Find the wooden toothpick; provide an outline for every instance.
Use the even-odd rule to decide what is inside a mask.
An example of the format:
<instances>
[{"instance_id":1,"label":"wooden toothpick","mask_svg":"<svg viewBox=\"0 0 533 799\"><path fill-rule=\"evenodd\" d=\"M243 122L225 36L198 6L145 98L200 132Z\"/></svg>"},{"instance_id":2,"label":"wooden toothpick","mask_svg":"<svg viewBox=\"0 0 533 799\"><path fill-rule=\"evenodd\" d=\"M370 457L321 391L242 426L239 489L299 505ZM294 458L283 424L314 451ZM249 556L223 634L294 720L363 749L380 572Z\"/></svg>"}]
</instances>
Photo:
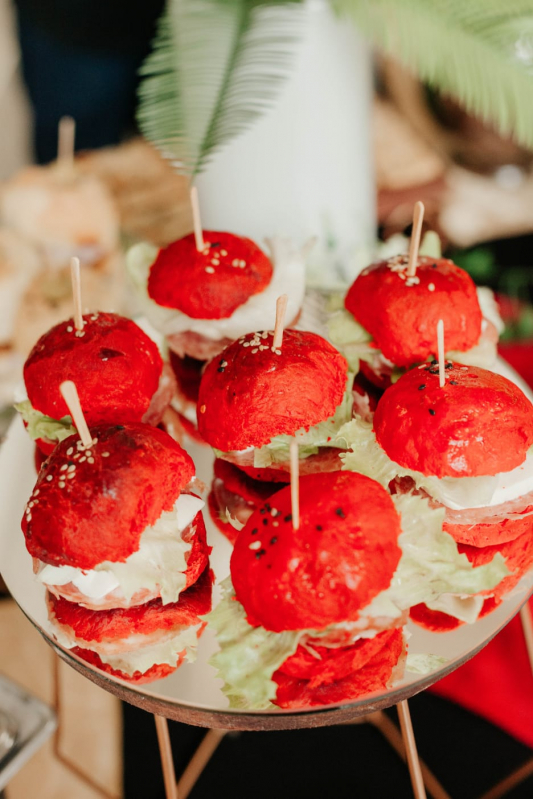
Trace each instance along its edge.
<instances>
[{"instance_id":1,"label":"wooden toothpick","mask_svg":"<svg viewBox=\"0 0 533 799\"><path fill-rule=\"evenodd\" d=\"M58 164L72 170L74 164L75 140L75 120L69 116L65 116L60 119L58 130L58 154L57 158Z\"/></svg>"},{"instance_id":2,"label":"wooden toothpick","mask_svg":"<svg viewBox=\"0 0 533 799\"><path fill-rule=\"evenodd\" d=\"M296 441L292 441L290 444L290 475L291 479L290 483L291 487L291 502L292 524L294 529L298 530L300 525L299 504L299 464L298 445Z\"/></svg>"},{"instance_id":3,"label":"wooden toothpick","mask_svg":"<svg viewBox=\"0 0 533 799\"><path fill-rule=\"evenodd\" d=\"M425 208L422 202L418 201L415 205L414 209L412 231L410 243L408 260L407 277L413 277L416 273L418 257L424 213Z\"/></svg>"},{"instance_id":4,"label":"wooden toothpick","mask_svg":"<svg viewBox=\"0 0 533 799\"><path fill-rule=\"evenodd\" d=\"M437 325L437 335L438 353L439 375L439 382L440 388L443 388L445 384L445 361L444 338L444 324L442 319L439 319Z\"/></svg>"},{"instance_id":5,"label":"wooden toothpick","mask_svg":"<svg viewBox=\"0 0 533 799\"><path fill-rule=\"evenodd\" d=\"M83 444L87 448L92 447L92 438L83 413L75 384L71 381L64 381L60 386L61 393L68 407L71 417Z\"/></svg>"},{"instance_id":6,"label":"wooden toothpick","mask_svg":"<svg viewBox=\"0 0 533 799\"><path fill-rule=\"evenodd\" d=\"M74 323L77 331L81 331L84 325L82 313L81 296L80 260L76 257L72 257L71 262L71 279L73 296L74 312Z\"/></svg>"},{"instance_id":7,"label":"wooden toothpick","mask_svg":"<svg viewBox=\"0 0 533 799\"><path fill-rule=\"evenodd\" d=\"M284 324L288 298L287 294L284 294L277 298L276 307L276 314L275 327L272 348L275 350L281 347L283 338Z\"/></svg>"},{"instance_id":8,"label":"wooden toothpick","mask_svg":"<svg viewBox=\"0 0 533 799\"><path fill-rule=\"evenodd\" d=\"M199 207L198 193L197 189L194 185L190 191L190 195L192 210L195 241L197 251L202 252L205 246L203 236L200 214Z\"/></svg>"}]
</instances>

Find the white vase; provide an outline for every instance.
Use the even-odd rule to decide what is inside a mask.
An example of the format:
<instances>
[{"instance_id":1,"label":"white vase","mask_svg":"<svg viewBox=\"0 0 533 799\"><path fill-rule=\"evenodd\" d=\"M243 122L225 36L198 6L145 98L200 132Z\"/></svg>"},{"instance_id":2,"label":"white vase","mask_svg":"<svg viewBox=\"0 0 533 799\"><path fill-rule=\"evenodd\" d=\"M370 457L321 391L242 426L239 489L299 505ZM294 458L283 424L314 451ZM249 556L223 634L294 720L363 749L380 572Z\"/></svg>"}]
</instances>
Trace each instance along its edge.
<instances>
[{"instance_id":1,"label":"white vase","mask_svg":"<svg viewBox=\"0 0 533 799\"><path fill-rule=\"evenodd\" d=\"M203 224L206 229L230 230L260 242L267 236L278 235L289 237L298 245L315 236L319 239L311 255L311 274L325 286L353 280L358 252L370 250L375 240L375 193L370 122L372 87L372 74L369 50L349 20L336 18L326 0L306 0L306 33L298 48L291 75L282 90L276 104L247 131L220 151L197 181Z\"/></svg>"}]
</instances>

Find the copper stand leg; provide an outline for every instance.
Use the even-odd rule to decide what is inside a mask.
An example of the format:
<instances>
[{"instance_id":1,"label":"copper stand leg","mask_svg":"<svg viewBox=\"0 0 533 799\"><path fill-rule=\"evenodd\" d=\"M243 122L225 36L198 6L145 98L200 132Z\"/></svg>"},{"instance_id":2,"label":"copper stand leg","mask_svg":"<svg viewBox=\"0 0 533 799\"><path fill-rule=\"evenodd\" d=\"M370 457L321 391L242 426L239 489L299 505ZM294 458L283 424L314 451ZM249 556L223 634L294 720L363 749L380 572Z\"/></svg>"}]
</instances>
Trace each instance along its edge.
<instances>
[{"instance_id":1,"label":"copper stand leg","mask_svg":"<svg viewBox=\"0 0 533 799\"><path fill-rule=\"evenodd\" d=\"M156 728L162 766L164 781L166 799L178 799L178 794L173 760L168 727L167 719L154 714Z\"/></svg>"},{"instance_id":2,"label":"copper stand leg","mask_svg":"<svg viewBox=\"0 0 533 799\"><path fill-rule=\"evenodd\" d=\"M533 621L531 611L529 605L529 601L520 609L520 616L524 635L531 668L533 673Z\"/></svg>"},{"instance_id":3,"label":"copper stand leg","mask_svg":"<svg viewBox=\"0 0 533 799\"><path fill-rule=\"evenodd\" d=\"M53 698L52 702L57 718L57 727L53 739L53 751L55 758L81 781L87 785L105 799L118 799L114 794L110 793L82 771L79 767L68 758L61 753L61 709L62 705L61 688L61 670L60 672L61 661L58 655L52 649L53 694Z\"/></svg>"},{"instance_id":4,"label":"copper stand leg","mask_svg":"<svg viewBox=\"0 0 533 799\"><path fill-rule=\"evenodd\" d=\"M182 775L178 783L178 791L179 799L186 799L201 775L204 769L220 743L226 734L226 730L209 729L199 745Z\"/></svg>"},{"instance_id":5,"label":"copper stand leg","mask_svg":"<svg viewBox=\"0 0 533 799\"><path fill-rule=\"evenodd\" d=\"M533 758L532 758L519 768L494 786L487 792L480 797L480 799L499 799L507 794L511 790L533 774Z\"/></svg>"},{"instance_id":6,"label":"copper stand leg","mask_svg":"<svg viewBox=\"0 0 533 799\"><path fill-rule=\"evenodd\" d=\"M398 715L407 756L407 760L415 799L426 799L426 794L419 761L407 700L403 700L397 704Z\"/></svg>"},{"instance_id":7,"label":"copper stand leg","mask_svg":"<svg viewBox=\"0 0 533 799\"><path fill-rule=\"evenodd\" d=\"M394 722L382 711L378 711L362 719L375 726L405 763L407 759L406 750L402 736ZM435 799L452 799L445 790L424 762L423 760L419 759L424 784L429 794Z\"/></svg>"}]
</instances>

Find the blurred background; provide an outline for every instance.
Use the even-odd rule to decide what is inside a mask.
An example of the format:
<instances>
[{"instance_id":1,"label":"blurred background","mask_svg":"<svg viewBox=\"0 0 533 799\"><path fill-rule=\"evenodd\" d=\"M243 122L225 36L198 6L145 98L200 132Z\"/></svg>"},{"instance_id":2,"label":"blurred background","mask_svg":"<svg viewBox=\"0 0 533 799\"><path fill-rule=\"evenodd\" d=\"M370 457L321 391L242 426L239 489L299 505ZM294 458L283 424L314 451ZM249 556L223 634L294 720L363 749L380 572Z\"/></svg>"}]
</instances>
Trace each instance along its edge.
<instances>
[{"instance_id":1,"label":"blurred background","mask_svg":"<svg viewBox=\"0 0 533 799\"><path fill-rule=\"evenodd\" d=\"M15 0L0 0L0 404L5 419L24 359L40 334L71 313L69 262L74 253L82 260L84 301L87 306L130 313L133 304L124 280L123 255L128 244L139 239L163 245L191 230L187 177L178 173L139 132L135 119L139 70L150 48L163 0ZM533 385L533 153L407 71L397 60L375 52L372 62L371 128L369 132L377 225L374 243L356 255L361 269L386 241L391 253L406 247L415 201L423 200L426 210L424 229L438 231L444 252L471 274L475 281L495 289L506 326L500 352ZM517 627L513 637L482 653L458 682L437 689L476 713L455 709L444 700L426 696L413 701L413 715L422 753L456 798L479 796L513 768L528 759L533 740L522 714L533 708L533 686L515 681L502 664L502 646L528 674L524 645ZM227 738L216 757L210 777L202 778L192 797L211 796L221 781L239 772L232 796L248 796L260 746L265 758L279 758L281 750L292 753L254 794L290 796L410 796L407 774L391 750L379 748L375 731L356 728L309 733L251 734ZM125 708L126 732L122 737L122 711L118 702L72 673L64 685L69 697L64 706L67 747L85 769L99 775L109 795L119 796L124 781L128 798L163 796L152 719L133 708ZM51 654L7 597L0 602L0 669L49 700ZM99 795L70 774L44 748L7 789L8 799L90 797ZM341 749L345 760L321 781L293 782L294 762L304 769L305 751L327 760L330 769ZM182 767L204 732L173 724L174 752ZM64 116L75 119L75 160L70 161L68 123L58 146L58 126ZM531 777L506 795L518 798L533 795ZM487 690L502 697L493 713L482 713ZM358 751L367 776L356 779L349 766ZM476 679L481 670L486 676L485 692L476 703ZM385 761L390 764L387 779L377 767ZM450 746L443 755L443 737Z\"/></svg>"}]
</instances>

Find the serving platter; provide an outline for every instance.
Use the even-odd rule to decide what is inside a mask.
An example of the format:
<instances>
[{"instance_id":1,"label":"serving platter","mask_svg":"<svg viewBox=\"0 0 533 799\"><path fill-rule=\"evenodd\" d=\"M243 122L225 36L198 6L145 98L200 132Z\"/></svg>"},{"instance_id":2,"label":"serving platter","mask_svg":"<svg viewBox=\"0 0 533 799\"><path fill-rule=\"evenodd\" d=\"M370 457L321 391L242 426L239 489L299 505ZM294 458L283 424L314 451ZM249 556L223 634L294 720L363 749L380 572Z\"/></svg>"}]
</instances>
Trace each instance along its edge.
<instances>
[{"instance_id":1,"label":"serving platter","mask_svg":"<svg viewBox=\"0 0 533 799\"><path fill-rule=\"evenodd\" d=\"M134 686L90 666L55 642L48 622L43 587L34 577L31 558L26 550L20 526L23 510L36 478L33 462L34 446L26 434L20 420L15 419L0 452L0 506L2 510L0 529L0 572L17 604L47 641L66 662L89 679L122 699L157 715L199 726L229 730L270 730L325 726L346 722L405 700L442 678L472 657L496 635L520 609L533 591L533 570L529 573L495 611L471 625L464 625L449 633L432 633L410 623L407 628L409 654L438 655L438 664L430 672L421 674L406 670L401 680L385 691L340 704L297 711L276 709L254 711L231 708L221 689L222 683L207 660L218 648L213 633L207 628L199 643L197 660L193 663L187 663L167 678L146 685ZM209 543L213 548L211 562L218 583L228 575L231 546L204 511ZM209 448L191 442L187 447L195 462L198 476L207 485L211 484L213 457ZM529 389L504 362L499 361L498 371L515 381L531 397ZM218 584L214 592L214 604L219 600Z\"/></svg>"}]
</instances>

